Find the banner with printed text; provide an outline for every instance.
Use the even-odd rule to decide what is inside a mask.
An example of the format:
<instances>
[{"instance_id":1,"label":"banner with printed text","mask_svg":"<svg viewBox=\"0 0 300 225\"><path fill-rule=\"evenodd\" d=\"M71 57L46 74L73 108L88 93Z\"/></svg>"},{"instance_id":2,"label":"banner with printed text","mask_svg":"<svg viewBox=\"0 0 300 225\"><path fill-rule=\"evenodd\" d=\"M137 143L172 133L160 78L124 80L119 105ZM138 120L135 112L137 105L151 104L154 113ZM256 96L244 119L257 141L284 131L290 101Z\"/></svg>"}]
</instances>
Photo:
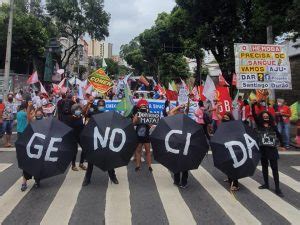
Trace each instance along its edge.
<instances>
[{"instance_id":1,"label":"banner with printed text","mask_svg":"<svg viewBox=\"0 0 300 225\"><path fill-rule=\"evenodd\" d=\"M255 44L234 44L235 54L235 68L237 76L237 88L240 89L292 89L291 77L291 73L287 47L286 45Z\"/></svg>"}]
</instances>

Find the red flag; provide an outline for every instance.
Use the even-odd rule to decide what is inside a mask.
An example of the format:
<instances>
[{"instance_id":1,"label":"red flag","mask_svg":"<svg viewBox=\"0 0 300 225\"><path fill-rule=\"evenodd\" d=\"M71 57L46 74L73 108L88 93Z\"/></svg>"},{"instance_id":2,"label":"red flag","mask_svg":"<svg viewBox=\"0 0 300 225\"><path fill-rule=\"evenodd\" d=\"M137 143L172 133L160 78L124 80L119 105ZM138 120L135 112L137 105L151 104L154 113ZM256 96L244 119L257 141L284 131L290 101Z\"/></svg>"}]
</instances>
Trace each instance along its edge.
<instances>
[{"instance_id":1,"label":"red flag","mask_svg":"<svg viewBox=\"0 0 300 225\"><path fill-rule=\"evenodd\" d=\"M204 87L205 86L201 85L199 87L198 85L198 90L200 98L200 100L205 101L206 99L206 98L203 94Z\"/></svg>"},{"instance_id":2,"label":"red flag","mask_svg":"<svg viewBox=\"0 0 300 225\"><path fill-rule=\"evenodd\" d=\"M37 71L35 71L29 78L27 81L27 84L32 84L40 82L39 81Z\"/></svg>"},{"instance_id":3,"label":"red flag","mask_svg":"<svg viewBox=\"0 0 300 225\"><path fill-rule=\"evenodd\" d=\"M224 87L218 86L217 88L216 95L216 99L218 99L220 104L220 113L222 117L223 117L226 112L232 112L232 99L230 95L228 87Z\"/></svg>"},{"instance_id":4,"label":"red flag","mask_svg":"<svg viewBox=\"0 0 300 225\"><path fill-rule=\"evenodd\" d=\"M48 94L41 82L40 83L40 90L41 88L40 92L47 98L48 98Z\"/></svg>"},{"instance_id":5,"label":"red flag","mask_svg":"<svg viewBox=\"0 0 300 225\"><path fill-rule=\"evenodd\" d=\"M232 86L236 86L237 84L237 77L236 73L233 73L232 84Z\"/></svg>"},{"instance_id":6,"label":"red flag","mask_svg":"<svg viewBox=\"0 0 300 225\"><path fill-rule=\"evenodd\" d=\"M140 82L144 84L144 85L148 87L150 85L146 78L142 75L141 75L139 79Z\"/></svg>"},{"instance_id":7,"label":"red flag","mask_svg":"<svg viewBox=\"0 0 300 225\"><path fill-rule=\"evenodd\" d=\"M177 101L178 97L178 93L176 91L166 90L166 96L169 101Z\"/></svg>"},{"instance_id":8,"label":"red flag","mask_svg":"<svg viewBox=\"0 0 300 225\"><path fill-rule=\"evenodd\" d=\"M161 95L165 95L166 93L165 89L159 84L155 86L155 87L159 93Z\"/></svg>"},{"instance_id":9,"label":"red flag","mask_svg":"<svg viewBox=\"0 0 300 225\"><path fill-rule=\"evenodd\" d=\"M53 84L53 91L55 94L59 94L60 93L60 89L58 85L57 84Z\"/></svg>"},{"instance_id":10,"label":"red flag","mask_svg":"<svg viewBox=\"0 0 300 225\"><path fill-rule=\"evenodd\" d=\"M225 79L221 73L219 76L219 85L222 86L230 86Z\"/></svg>"}]
</instances>

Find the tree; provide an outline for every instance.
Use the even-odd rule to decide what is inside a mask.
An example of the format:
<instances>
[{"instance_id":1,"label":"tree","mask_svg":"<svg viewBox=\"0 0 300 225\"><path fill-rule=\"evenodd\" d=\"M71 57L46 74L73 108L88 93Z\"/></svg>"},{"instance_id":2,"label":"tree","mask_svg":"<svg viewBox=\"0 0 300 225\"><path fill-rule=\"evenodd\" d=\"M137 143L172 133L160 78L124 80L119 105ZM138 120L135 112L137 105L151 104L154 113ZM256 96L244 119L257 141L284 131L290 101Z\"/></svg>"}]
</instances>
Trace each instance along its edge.
<instances>
[{"instance_id":1,"label":"tree","mask_svg":"<svg viewBox=\"0 0 300 225\"><path fill-rule=\"evenodd\" d=\"M64 37L72 41L72 46L66 49L61 60L63 63L63 68L66 68L69 63L71 57L76 51L78 47L78 43L79 39L87 33L93 38L91 39L102 40L109 35L108 28L110 16L104 9L104 0L47 0L46 3L47 9L50 15L54 17L57 25L62 37Z\"/></svg>"},{"instance_id":2,"label":"tree","mask_svg":"<svg viewBox=\"0 0 300 225\"><path fill-rule=\"evenodd\" d=\"M292 6L288 12L288 21L287 21L289 29L294 32L294 39L300 37L300 0L294 0Z\"/></svg>"},{"instance_id":3,"label":"tree","mask_svg":"<svg viewBox=\"0 0 300 225\"><path fill-rule=\"evenodd\" d=\"M56 31L55 27L47 17L42 15L38 17L28 12L26 1L16 0L13 26L12 47L11 69L18 73L31 73L33 69L38 69L39 74L43 74L45 59L45 52L48 41L51 37L56 35ZM9 6L4 4L0 8L0 30L4 32L0 32L0 67L4 68L7 32L8 14ZM35 6L35 10L38 11L38 6Z\"/></svg>"},{"instance_id":4,"label":"tree","mask_svg":"<svg viewBox=\"0 0 300 225\"><path fill-rule=\"evenodd\" d=\"M275 37L276 36L287 30L286 19L287 10L291 4L292 0L283 1L275 0L245 0L239 1L215 0L213 4L208 0L176 0L178 6L187 12L189 21L192 27L191 29L197 30L197 32L205 49L211 51L219 64L222 72L227 80L231 80L231 75L234 70L234 43L246 42L259 43L266 43L266 27L272 24L274 33Z\"/></svg>"}]
</instances>

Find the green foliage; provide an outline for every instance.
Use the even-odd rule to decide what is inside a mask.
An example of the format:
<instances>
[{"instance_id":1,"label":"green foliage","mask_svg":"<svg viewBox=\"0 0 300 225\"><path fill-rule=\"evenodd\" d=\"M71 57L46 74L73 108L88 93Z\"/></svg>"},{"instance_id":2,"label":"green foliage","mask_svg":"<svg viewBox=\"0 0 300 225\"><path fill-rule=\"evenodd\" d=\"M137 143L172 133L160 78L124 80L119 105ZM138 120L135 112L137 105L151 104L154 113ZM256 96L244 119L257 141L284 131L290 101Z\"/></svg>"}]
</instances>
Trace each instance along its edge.
<instances>
[{"instance_id":1,"label":"green foliage","mask_svg":"<svg viewBox=\"0 0 300 225\"><path fill-rule=\"evenodd\" d=\"M32 73L33 67L38 68L39 74L43 74L45 57L45 48L47 45L50 38L56 35L56 30L54 26L48 18L42 15L38 16L29 13L27 8L26 1L17 0L14 13L12 37L12 48L11 69L18 73ZM8 24L9 6L3 4L0 8L0 30L4 32L0 32L0 68L4 67L6 47L7 29ZM31 10L39 11L39 6L32 6Z\"/></svg>"},{"instance_id":2,"label":"green foliage","mask_svg":"<svg viewBox=\"0 0 300 225\"><path fill-rule=\"evenodd\" d=\"M60 35L69 39L72 41L73 45L65 51L62 60L64 69L69 63L70 57L77 51L79 38L83 36L87 33L93 38L97 40L102 40L109 35L108 28L110 16L104 9L104 0L47 0L46 2L48 13L56 19L56 24L60 32Z\"/></svg>"}]
</instances>

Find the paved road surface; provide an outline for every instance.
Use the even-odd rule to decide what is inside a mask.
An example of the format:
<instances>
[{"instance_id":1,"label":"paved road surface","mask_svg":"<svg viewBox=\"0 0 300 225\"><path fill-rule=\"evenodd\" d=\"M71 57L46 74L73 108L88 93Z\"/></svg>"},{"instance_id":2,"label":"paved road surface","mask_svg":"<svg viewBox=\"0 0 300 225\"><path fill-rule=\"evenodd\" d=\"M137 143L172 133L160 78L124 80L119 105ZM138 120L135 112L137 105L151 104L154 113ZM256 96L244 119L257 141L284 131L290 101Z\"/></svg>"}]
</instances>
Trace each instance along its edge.
<instances>
[{"instance_id":1,"label":"paved road surface","mask_svg":"<svg viewBox=\"0 0 300 225\"><path fill-rule=\"evenodd\" d=\"M65 174L42 181L40 189L31 188L33 183L24 194L20 190L20 183L21 173L17 165L14 150L0 149L0 224L13 225L33 224L58 225L68 224L73 225L91 224L124 225L128 224L159 225L169 224L180 225L203 224L300 224L300 152L290 152L281 154L280 167L281 188L286 197L281 199L273 193L274 187L272 178L270 177L271 191L256 189L263 180L259 166L254 177L240 180L241 184L241 190L233 196L228 190L228 184L223 182L225 176L214 167L211 156L206 157L198 170L192 171L189 178L189 188L182 190L172 185L172 176L165 168L158 164L153 165L153 174L149 173L145 164L140 172L134 172L134 164L116 170L120 185L114 185L109 182L107 174L95 168L92 179L92 184L86 187L81 186L84 176L84 171L75 172L68 170Z\"/></svg>"}]
</instances>

